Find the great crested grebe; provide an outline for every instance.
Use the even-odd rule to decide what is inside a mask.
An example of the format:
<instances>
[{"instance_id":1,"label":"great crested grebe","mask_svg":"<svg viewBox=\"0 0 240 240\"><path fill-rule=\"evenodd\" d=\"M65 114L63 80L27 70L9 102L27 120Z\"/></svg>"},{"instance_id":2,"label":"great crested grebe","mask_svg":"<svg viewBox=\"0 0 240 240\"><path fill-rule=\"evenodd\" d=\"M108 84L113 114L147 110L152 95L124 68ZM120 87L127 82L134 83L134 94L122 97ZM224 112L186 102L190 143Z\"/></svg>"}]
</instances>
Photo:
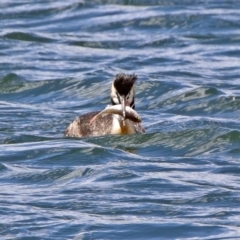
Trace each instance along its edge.
<instances>
[{"instance_id":1,"label":"great crested grebe","mask_svg":"<svg viewBox=\"0 0 240 240\"><path fill-rule=\"evenodd\" d=\"M117 74L111 86L111 99L112 107L107 108L103 111L91 112L78 117L66 128L64 135L67 137L80 137L97 136L113 134L125 134L144 133L145 131L139 122L141 121L136 111L133 110L135 107L134 97L135 93L134 88L134 84L138 77L134 74L130 75L124 74ZM120 106L121 109L120 114L118 110Z\"/></svg>"}]
</instances>

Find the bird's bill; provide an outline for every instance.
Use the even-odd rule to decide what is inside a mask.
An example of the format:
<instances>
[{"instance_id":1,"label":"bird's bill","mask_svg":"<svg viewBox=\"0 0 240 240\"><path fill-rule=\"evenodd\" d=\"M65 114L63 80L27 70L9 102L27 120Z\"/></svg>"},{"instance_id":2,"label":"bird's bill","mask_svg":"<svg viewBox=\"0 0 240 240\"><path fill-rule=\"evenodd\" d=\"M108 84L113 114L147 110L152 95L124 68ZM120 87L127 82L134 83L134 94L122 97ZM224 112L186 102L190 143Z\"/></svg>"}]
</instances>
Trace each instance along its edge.
<instances>
[{"instance_id":1,"label":"bird's bill","mask_svg":"<svg viewBox=\"0 0 240 240\"><path fill-rule=\"evenodd\" d=\"M126 117L126 98L125 97L121 97L121 98L122 112L124 120Z\"/></svg>"}]
</instances>

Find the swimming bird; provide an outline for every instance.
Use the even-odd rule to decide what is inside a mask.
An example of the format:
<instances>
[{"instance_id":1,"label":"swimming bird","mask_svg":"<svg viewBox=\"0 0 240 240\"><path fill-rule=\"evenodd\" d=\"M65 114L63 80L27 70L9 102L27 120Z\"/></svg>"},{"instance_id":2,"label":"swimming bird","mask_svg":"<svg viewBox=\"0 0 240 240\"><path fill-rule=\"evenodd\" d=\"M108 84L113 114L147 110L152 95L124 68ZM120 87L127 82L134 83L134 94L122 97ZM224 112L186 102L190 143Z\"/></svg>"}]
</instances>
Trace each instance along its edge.
<instances>
[{"instance_id":1,"label":"swimming bird","mask_svg":"<svg viewBox=\"0 0 240 240\"><path fill-rule=\"evenodd\" d=\"M112 106L108 106L105 110L87 113L83 115L76 118L65 130L64 135L68 137L82 137L97 136L113 134L126 134L143 133L145 132L144 128L140 125L141 120L137 112L134 110L135 106L135 95L134 84L138 77L134 74L129 75L121 73L116 75L111 85L111 94L110 94Z\"/></svg>"}]
</instances>

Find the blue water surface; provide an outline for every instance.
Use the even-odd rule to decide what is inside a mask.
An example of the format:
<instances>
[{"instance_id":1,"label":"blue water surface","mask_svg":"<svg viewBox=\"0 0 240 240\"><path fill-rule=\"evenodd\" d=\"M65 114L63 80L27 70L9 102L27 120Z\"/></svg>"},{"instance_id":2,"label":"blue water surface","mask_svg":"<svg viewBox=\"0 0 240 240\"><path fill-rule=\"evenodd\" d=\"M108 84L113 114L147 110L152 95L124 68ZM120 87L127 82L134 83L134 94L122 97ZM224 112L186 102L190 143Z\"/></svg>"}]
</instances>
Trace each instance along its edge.
<instances>
[{"instance_id":1,"label":"blue water surface","mask_svg":"<svg viewBox=\"0 0 240 240\"><path fill-rule=\"evenodd\" d=\"M240 27L240 0L200 0L168 0L99 0L89 1L85 0L51 1L47 0L27 1L2 0L0 4L0 204L0 239L122 239L240 239ZM137 74L136 93L136 109L141 116L146 130L145 134L121 136L106 136L78 139L63 137L64 128L77 116L92 111L104 109L110 102L110 87L115 75L122 72Z\"/></svg>"}]
</instances>

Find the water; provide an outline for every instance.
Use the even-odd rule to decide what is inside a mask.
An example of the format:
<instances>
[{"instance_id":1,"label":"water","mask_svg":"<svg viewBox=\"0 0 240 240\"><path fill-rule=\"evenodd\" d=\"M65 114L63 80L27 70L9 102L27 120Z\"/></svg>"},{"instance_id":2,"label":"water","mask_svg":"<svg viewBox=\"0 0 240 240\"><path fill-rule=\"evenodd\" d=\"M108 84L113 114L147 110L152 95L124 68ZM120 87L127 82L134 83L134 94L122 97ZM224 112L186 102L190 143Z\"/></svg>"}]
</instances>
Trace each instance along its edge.
<instances>
[{"instance_id":1,"label":"water","mask_svg":"<svg viewBox=\"0 0 240 240\"><path fill-rule=\"evenodd\" d=\"M117 1L78 1L74 0L64 1L13 1L9 0L0 2L0 172L0 231L1 239L240 239L240 169L239 165L240 151L240 19L239 11L240 5L239 0L199 1L166 1L162 0L148 1L121 0ZM110 84L115 74L121 72L138 74L136 108L148 133L134 136L109 136L81 139L63 137L63 130L77 116L87 112L102 109L109 103Z\"/></svg>"}]
</instances>

